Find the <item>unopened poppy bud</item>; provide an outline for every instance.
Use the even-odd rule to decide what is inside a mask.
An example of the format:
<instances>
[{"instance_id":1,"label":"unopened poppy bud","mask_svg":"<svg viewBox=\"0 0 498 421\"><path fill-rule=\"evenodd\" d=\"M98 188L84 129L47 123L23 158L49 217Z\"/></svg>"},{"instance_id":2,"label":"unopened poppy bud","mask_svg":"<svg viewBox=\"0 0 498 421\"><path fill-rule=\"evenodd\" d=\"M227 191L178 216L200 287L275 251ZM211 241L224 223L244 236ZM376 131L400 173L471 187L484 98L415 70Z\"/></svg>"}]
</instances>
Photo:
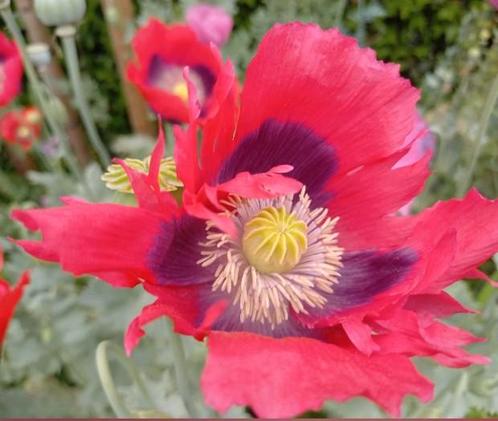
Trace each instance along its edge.
<instances>
[{"instance_id":1,"label":"unopened poppy bud","mask_svg":"<svg viewBox=\"0 0 498 421\"><path fill-rule=\"evenodd\" d=\"M86 11L86 0L35 0L34 5L37 17L47 26L59 26L77 23L82 19Z\"/></svg>"},{"instance_id":2,"label":"unopened poppy bud","mask_svg":"<svg viewBox=\"0 0 498 421\"><path fill-rule=\"evenodd\" d=\"M100 177L106 184L107 188L124 193L132 193L133 191L131 184L123 167L119 164L112 164L107 168L107 172ZM159 186L162 191L176 191L184 185L177 179L176 166L173 157L168 157L161 160L159 174L158 178ZM151 157L148 157L142 160L129 158L125 159L125 163L131 168L135 170L147 174L149 171Z\"/></svg>"}]
</instances>

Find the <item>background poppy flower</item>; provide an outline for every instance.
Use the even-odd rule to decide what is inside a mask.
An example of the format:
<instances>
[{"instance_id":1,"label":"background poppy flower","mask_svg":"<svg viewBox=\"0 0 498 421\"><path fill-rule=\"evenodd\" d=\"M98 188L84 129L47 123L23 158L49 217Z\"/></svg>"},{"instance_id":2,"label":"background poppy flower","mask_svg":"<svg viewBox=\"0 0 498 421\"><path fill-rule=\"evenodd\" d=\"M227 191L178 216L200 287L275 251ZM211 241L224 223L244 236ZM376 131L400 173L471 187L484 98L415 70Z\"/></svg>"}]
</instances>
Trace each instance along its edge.
<instances>
[{"instance_id":1,"label":"background poppy flower","mask_svg":"<svg viewBox=\"0 0 498 421\"><path fill-rule=\"evenodd\" d=\"M4 106L11 102L19 92L21 87L22 76L23 70L21 58L17 47L14 42L10 40L7 36L0 32L0 106Z\"/></svg>"},{"instance_id":2,"label":"background poppy flower","mask_svg":"<svg viewBox=\"0 0 498 421\"><path fill-rule=\"evenodd\" d=\"M11 287L8 282L0 278L0 347L4 340L10 320L14 313L17 304L22 296L24 288L29 282L29 275L26 271L21 277L16 286ZM3 268L3 250L0 249L0 273Z\"/></svg>"},{"instance_id":3,"label":"background poppy flower","mask_svg":"<svg viewBox=\"0 0 498 421\"><path fill-rule=\"evenodd\" d=\"M25 150L29 150L34 142L40 138L42 129L42 118L38 109L34 107L25 107L25 108L13 110L6 113L0 117L0 135L6 142L19 145Z\"/></svg>"},{"instance_id":4,"label":"background poppy flower","mask_svg":"<svg viewBox=\"0 0 498 421\"><path fill-rule=\"evenodd\" d=\"M233 77L233 69L231 63L224 64L220 54L215 47L203 43L188 25L166 25L156 19L150 19L147 24L138 30L133 39L132 44L136 57L136 61L129 64L127 70L129 80L135 84L154 111L167 120L178 122L187 122L189 118L188 107L188 91L186 82L183 76L184 67L189 67L189 75L196 89L200 110L200 118L206 118L216 110L220 101L227 95L227 85Z\"/></svg>"},{"instance_id":5,"label":"background poppy flower","mask_svg":"<svg viewBox=\"0 0 498 421\"><path fill-rule=\"evenodd\" d=\"M41 241L22 240L17 243L35 257L55 262L74 274L91 273L118 287L141 285L158 298L131 323L124 342L129 353L139 341L145 324L165 314L173 319L177 332L201 339L207 337L208 355L201 382L206 402L221 412L233 405L248 405L261 417L290 417L321 406L326 399L344 401L355 396L368 397L394 416L399 416L403 398L410 393L427 402L433 395L433 385L415 369L410 357L424 355L452 368L487 362L487 358L467 353L462 346L481 340L438 319L468 310L442 290L463 277L483 277L476 267L498 250L498 204L472 191L464 199L442 202L416 216L400 217L395 212L420 192L429 173L430 150L422 159L401 168L394 166L413 145L404 141L417 123L418 90L400 76L398 66L377 61L374 52L334 29L325 31L314 25L295 23L275 26L265 37L249 67L241 99L240 115L236 99L228 95L201 125L194 117L186 130L176 127L175 161L184 189L182 205L159 187L158 174L165 147L160 136L147 175L123 164L137 197L138 208L114 204L94 204L66 197L64 207L15 211L12 215L29 229L42 231ZM187 79L191 105L195 105L195 83ZM200 128L202 136L201 150L196 146Z\"/></svg>"}]
</instances>

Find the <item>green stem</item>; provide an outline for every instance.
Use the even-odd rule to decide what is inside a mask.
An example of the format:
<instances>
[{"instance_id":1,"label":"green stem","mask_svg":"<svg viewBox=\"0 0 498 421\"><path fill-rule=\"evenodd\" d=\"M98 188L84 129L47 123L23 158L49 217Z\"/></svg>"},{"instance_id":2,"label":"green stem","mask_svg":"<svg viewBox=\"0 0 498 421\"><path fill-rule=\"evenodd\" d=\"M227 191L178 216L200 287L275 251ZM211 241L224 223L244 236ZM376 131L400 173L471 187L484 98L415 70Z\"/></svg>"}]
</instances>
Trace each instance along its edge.
<instances>
[{"instance_id":1,"label":"green stem","mask_svg":"<svg viewBox=\"0 0 498 421\"><path fill-rule=\"evenodd\" d=\"M192 394L190 389L187 365L183 344L180 335L176 334L171 328L168 331L168 340L173 354L175 378L178 391L186 407L189 417L192 416L196 418L200 417L199 412L191 400Z\"/></svg>"},{"instance_id":2,"label":"green stem","mask_svg":"<svg viewBox=\"0 0 498 421\"><path fill-rule=\"evenodd\" d=\"M81 76L79 68L79 63L75 38L75 28L72 26L64 26L57 29L56 34L61 38L66 62L70 80L73 90L78 108L81 118L93 147L97 154L101 163L105 168L110 164L110 156L105 147L99 135L94 121L92 117L90 108L82 86Z\"/></svg>"},{"instance_id":3,"label":"green stem","mask_svg":"<svg viewBox=\"0 0 498 421\"><path fill-rule=\"evenodd\" d=\"M485 142L485 135L489 125L490 119L498 99L498 74L494 79L484 105L483 111L479 123L476 146L474 149L470 166L466 177L459 190L458 195L461 196L467 191L471 184L477 162Z\"/></svg>"},{"instance_id":4,"label":"green stem","mask_svg":"<svg viewBox=\"0 0 498 421\"><path fill-rule=\"evenodd\" d=\"M113 410L117 417L124 418L133 418L134 414L128 409L116 388L113 379L109 365L108 350L112 350L114 356L121 364L125 368L139 390L147 406L155 409L155 405L136 367L132 364L130 359L125 356L121 349L109 341L103 341L98 346L96 352L96 362L98 374L105 393Z\"/></svg>"},{"instance_id":5,"label":"green stem","mask_svg":"<svg viewBox=\"0 0 498 421\"><path fill-rule=\"evenodd\" d=\"M341 26L344 14L347 4L347 0L339 0L335 11L334 25L335 27L339 27Z\"/></svg>"},{"instance_id":6,"label":"green stem","mask_svg":"<svg viewBox=\"0 0 498 421\"><path fill-rule=\"evenodd\" d=\"M366 33L366 25L364 13L364 1L362 0L357 0L357 24L356 33L355 35L358 40L359 43L362 47L365 43Z\"/></svg>"},{"instance_id":7,"label":"green stem","mask_svg":"<svg viewBox=\"0 0 498 421\"><path fill-rule=\"evenodd\" d=\"M10 8L6 7L1 10L1 15L5 22L8 29L19 47L23 61L26 74L32 90L39 105L39 107L47 122L50 130L61 142L63 148L64 158L68 164L70 170L79 180L82 184L87 192L91 195L91 191L88 186L81 170L71 152L68 139L60 128L57 121L50 113L50 108L47 103L41 84L34 68L26 53L26 44L22 33Z\"/></svg>"}]
</instances>

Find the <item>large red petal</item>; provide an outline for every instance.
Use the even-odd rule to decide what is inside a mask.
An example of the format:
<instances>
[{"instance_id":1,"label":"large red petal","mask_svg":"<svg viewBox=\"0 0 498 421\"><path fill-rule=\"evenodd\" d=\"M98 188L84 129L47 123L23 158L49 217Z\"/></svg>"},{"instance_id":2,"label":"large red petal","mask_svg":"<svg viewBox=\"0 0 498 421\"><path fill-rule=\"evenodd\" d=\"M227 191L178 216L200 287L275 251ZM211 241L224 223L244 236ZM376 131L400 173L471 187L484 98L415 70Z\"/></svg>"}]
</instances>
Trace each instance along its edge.
<instances>
[{"instance_id":1,"label":"large red petal","mask_svg":"<svg viewBox=\"0 0 498 421\"><path fill-rule=\"evenodd\" d=\"M299 338L275 339L252 334L230 334L215 332L209 335L208 344L209 350L205 369L201 379L201 384L207 403L222 412L234 405L248 405L261 417L292 417L309 410L318 410L327 399L343 401L359 395L364 396L377 403L392 415L399 416L401 403L405 395L414 394L424 401L432 399L432 384L418 373L408 358L398 355L375 355L368 357L358 352L311 339Z\"/></svg>"},{"instance_id":2,"label":"large red petal","mask_svg":"<svg viewBox=\"0 0 498 421\"><path fill-rule=\"evenodd\" d=\"M409 81L400 77L398 66L377 61L372 50L360 48L354 39L343 35L335 29L325 31L313 24L292 23L283 25L275 25L264 37L254 58L248 68L241 101L241 116L236 138L241 139L257 129L270 118L283 122L297 122L310 129L333 146L339 158L338 174L344 174L357 167L390 155L402 148L405 138L414 126L416 115L415 104L419 97L418 91L412 87Z\"/></svg>"},{"instance_id":3,"label":"large red petal","mask_svg":"<svg viewBox=\"0 0 498 421\"><path fill-rule=\"evenodd\" d=\"M94 204L73 202L66 206L46 209L16 210L11 214L13 218L23 223L28 229L40 231L42 235L42 241L20 240L16 242L33 256L41 259L59 263L63 269L76 275L91 274L101 277L118 286L133 286L142 280L154 282L153 277L146 264L147 253L151 248L163 220L155 214L142 209L113 204ZM108 272L111 276L106 278Z\"/></svg>"},{"instance_id":4,"label":"large red petal","mask_svg":"<svg viewBox=\"0 0 498 421\"><path fill-rule=\"evenodd\" d=\"M369 233L375 226L381 230L383 226L383 219L393 213L420 193L429 174L428 166L431 154L427 154L424 158L411 165L396 169L392 169L394 163L391 157L365 166L353 172L331 179L330 188L335 194L328 206L331 214L340 218L337 227L340 237L341 245L348 249L357 249L363 245L365 238L372 239Z\"/></svg>"}]
</instances>

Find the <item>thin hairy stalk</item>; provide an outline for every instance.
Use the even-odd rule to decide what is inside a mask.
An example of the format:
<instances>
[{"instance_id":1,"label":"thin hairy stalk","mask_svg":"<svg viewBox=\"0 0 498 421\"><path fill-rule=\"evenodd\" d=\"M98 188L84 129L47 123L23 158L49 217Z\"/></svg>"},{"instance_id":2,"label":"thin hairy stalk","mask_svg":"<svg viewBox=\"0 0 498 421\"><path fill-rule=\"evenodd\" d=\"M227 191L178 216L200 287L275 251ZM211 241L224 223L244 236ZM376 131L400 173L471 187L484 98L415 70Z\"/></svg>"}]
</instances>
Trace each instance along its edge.
<instances>
[{"instance_id":1,"label":"thin hairy stalk","mask_svg":"<svg viewBox=\"0 0 498 421\"><path fill-rule=\"evenodd\" d=\"M479 157L482 151L482 149L485 143L485 137L494 108L498 99L498 74L494 79L486 99L479 123L476 145L473 151L472 159L466 176L463 183L461 183L458 195L461 196L467 191L471 184L477 163Z\"/></svg>"},{"instance_id":2,"label":"thin hairy stalk","mask_svg":"<svg viewBox=\"0 0 498 421\"><path fill-rule=\"evenodd\" d=\"M190 387L186 357L181 337L170 328L168 331L168 341L171 347L172 353L173 353L175 378L178 391L184 403L189 416L197 418L201 416L201 415L192 401L193 394Z\"/></svg>"},{"instance_id":3,"label":"thin hairy stalk","mask_svg":"<svg viewBox=\"0 0 498 421\"><path fill-rule=\"evenodd\" d=\"M121 349L109 341L103 341L98 346L96 350L96 362L99 378L105 393L113 410L117 417L124 418L133 418L135 415L128 409L116 388L109 365L109 357L108 352L111 351L113 356L126 370L139 390L147 407L152 408L154 412L159 413L156 409L154 402L147 389L137 369L130 359L126 357Z\"/></svg>"},{"instance_id":4,"label":"thin hairy stalk","mask_svg":"<svg viewBox=\"0 0 498 421\"><path fill-rule=\"evenodd\" d=\"M91 114L90 108L85 94L82 85L79 63L75 38L75 29L71 26L59 27L56 33L61 38L70 81L81 118L93 147L97 154L101 163L104 168L108 166L110 162L110 156L105 147L100 137L93 118Z\"/></svg>"},{"instance_id":5,"label":"thin hairy stalk","mask_svg":"<svg viewBox=\"0 0 498 421\"><path fill-rule=\"evenodd\" d=\"M336 6L334 22L334 26L336 27L340 27L341 26L344 14L347 4L347 0L338 0L338 2Z\"/></svg>"}]
</instances>

